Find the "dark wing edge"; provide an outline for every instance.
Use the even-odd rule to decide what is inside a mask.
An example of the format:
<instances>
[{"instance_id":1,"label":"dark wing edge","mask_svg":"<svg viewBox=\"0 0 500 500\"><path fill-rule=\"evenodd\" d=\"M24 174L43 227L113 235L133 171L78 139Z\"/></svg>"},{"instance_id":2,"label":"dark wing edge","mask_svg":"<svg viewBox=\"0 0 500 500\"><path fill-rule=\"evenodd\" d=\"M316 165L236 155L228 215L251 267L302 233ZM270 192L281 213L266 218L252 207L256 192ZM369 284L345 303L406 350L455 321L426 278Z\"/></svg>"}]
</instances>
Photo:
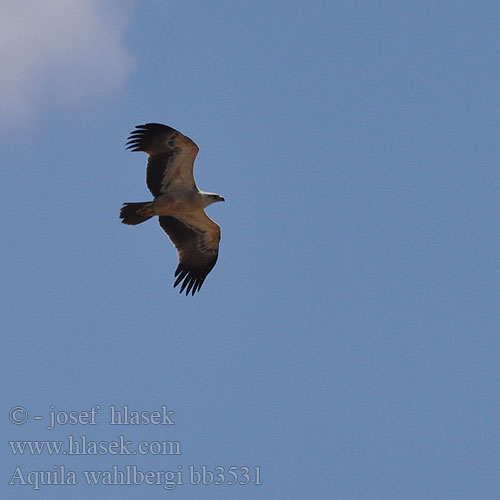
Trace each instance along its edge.
<instances>
[{"instance_id":1,"label":"dark wing edge","mask_svg":"<svg viewBox=\"0 0 500 500\"><path fill-rule=\"evenodd\" d=\"M131 132L127 140L126 147L127 150L136 151L142 151L151 154L161 153L175 148L174 144L175 138L181 133L176 130L166 125L155 123L149 123L142 125L137 125L134 131Z\"/></svg>"},{"instance_id":2,"label":"dark wing edge","mask_svg":"<svg viewBox=\"0 0 500 500\"><path fill-rule=\"evenodd\" d=\"M171 216L159 216L159 224L167 234L177 249L179 257L179 263L174 275L175 279L174 288L182 282L179 294L186 290L186 297L190 292L193 295L200 290L203 283L208 275L216 264L218 257L218 250L210 249L205 245L203 236L205 232L201 230L197 231L187 225L183 222L176 218Z\"/></svg>"}]
</instances>

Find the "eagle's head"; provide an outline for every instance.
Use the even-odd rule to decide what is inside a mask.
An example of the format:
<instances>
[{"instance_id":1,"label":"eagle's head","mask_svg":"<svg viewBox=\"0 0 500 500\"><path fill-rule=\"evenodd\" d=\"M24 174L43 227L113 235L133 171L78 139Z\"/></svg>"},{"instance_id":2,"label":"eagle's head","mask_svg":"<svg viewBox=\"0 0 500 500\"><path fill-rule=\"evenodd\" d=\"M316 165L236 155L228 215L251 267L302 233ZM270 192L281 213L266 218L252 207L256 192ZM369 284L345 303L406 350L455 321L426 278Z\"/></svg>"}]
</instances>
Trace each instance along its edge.
<instances>
[{"instance_id":1,"label":"eagle's head","mask_svg":"<svg viewBox=\"0 0 500 500\"><path fill-rule=\"evenodd\" d=\"M206 205L207 206L214 203L219 202L224 202L225 200L223 197L215 193L202 193L203 198L205 199Z\"/></svg>"}]
</instances>

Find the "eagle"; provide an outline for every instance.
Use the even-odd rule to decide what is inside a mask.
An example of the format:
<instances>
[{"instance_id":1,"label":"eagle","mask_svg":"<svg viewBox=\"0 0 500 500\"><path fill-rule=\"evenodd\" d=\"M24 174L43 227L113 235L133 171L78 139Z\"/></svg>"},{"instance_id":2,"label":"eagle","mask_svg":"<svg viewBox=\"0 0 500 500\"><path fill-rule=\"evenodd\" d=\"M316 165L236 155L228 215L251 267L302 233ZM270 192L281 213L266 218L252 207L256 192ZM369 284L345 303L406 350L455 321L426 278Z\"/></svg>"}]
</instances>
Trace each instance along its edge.
<instances>
[{"instance_id":1,"label":"eagle","mask_svg":"<svg viewBox=\"0 0 500 500\"><path fill-rule=\"evenodd\" d=\"M193 165L199 149L195 142L178 131L166 125L155 123L148 123L136 126L131 133L125 148L132 151L140 151L148 154L146 177L146 183L154 198L151 202L125 202L120 211L121 222L128 225L137 225L157 215L159 223L177 249L178 255L178 266L174 275L174 288L181 283L180 294L185 290L186 296L199 291L206 277L215 266L218 256L221 232L219 225L207 216L203 209L214 203L226 200L218 194L200 191L195 182L193 174Z\"/></svg>"}]
</instances>

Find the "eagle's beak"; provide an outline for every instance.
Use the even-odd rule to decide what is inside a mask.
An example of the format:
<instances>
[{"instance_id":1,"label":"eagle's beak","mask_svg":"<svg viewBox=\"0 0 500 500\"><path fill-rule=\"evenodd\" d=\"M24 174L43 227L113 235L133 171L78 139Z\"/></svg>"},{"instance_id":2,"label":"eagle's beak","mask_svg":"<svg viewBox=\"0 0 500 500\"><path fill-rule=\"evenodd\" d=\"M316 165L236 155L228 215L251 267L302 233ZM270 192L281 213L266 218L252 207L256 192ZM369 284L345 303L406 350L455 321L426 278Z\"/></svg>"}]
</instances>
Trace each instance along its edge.
<instances>
[{"instance_id":1,"label":"eagle's beak","mask_svg":"<svg viewBox=\"0 0 500 500\"><path fill-rule=\"evenodd\" d=\"M219 197L221 198L220 201L225 202L225 199L223 197Z\"/></svg>"}]
</instances>

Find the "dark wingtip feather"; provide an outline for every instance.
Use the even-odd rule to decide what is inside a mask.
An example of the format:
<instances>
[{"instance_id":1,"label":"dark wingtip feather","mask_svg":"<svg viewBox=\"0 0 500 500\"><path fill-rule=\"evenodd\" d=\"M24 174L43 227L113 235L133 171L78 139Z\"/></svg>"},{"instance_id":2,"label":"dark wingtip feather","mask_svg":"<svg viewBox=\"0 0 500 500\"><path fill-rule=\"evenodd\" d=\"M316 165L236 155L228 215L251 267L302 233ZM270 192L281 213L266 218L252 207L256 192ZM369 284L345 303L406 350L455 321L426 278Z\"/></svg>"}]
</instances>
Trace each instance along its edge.
<instances>
[{"instance_id":1,"label":"dark wingtip feather","mask_svg":"<svg viewBox=\"0 0 500 500\"><path fill-rule=\"evenodd\" d=\"M186 291L186 296L188 296L190 292L197 280L195 276L191 276L190 280L186 283L188 284ZM194 295L194 291L193 289L193 293Z\"/></svg>"},{"instance_id":2,"label":"dark wingtip feather","mask_svg":"<svg viewBox=\"0 0 500 500\"><path fill-rule=\"evenodd\" d=\"M197 273L178 267L173 276L176 277L173 287L176 288L179 284L181 285L179 291L180 294L185 293L186 297L191 293L192 296L194 296L196 292L199 292L204 281L206 277Z\"/></svg>"},{"instance_id":3,"label":"dark wingtip feather","mask_svg":"<svg viewBox=\"0 0 500 500\"><path fill-rule=\"evenodd\" d=\"M126 143L126 150L130 150L134 152L139 151L143 151L144 149L146 137L147 132L153 128L153 127L148 126L152 124L146 124L142 125L137 125L134 130L130 133Z\"/></svg>"},{"instance_id":4,"label":"dark wingtip feather","mask_svg":"<svg viewBox=\"0 0 500 500\"><path fill-rule=\"evenodd\" d=\"M174 277L175 277L179 274L174 284L174 287L178 286L181 281L183 281L183 280L188 273L188 271L186 270L182 270L178 269L175 274Z\"/></svg>"},{"instance_id":5,"label":"dark wingtip feather","mask_svg":"<svg viewBox=\"0 0 500 500\"><path fill-rule=\"evenodd\" d=\"M161 137L165 138L170 136L170 134L178 135L180 133L169 126L157 123L147 123L142 125L137 125L133 131L129 135L127 139L126 148L127 150L136 151L148 151L151 146L155 144L155 142L161 139Z\"/></svg>"}]
</instances>

